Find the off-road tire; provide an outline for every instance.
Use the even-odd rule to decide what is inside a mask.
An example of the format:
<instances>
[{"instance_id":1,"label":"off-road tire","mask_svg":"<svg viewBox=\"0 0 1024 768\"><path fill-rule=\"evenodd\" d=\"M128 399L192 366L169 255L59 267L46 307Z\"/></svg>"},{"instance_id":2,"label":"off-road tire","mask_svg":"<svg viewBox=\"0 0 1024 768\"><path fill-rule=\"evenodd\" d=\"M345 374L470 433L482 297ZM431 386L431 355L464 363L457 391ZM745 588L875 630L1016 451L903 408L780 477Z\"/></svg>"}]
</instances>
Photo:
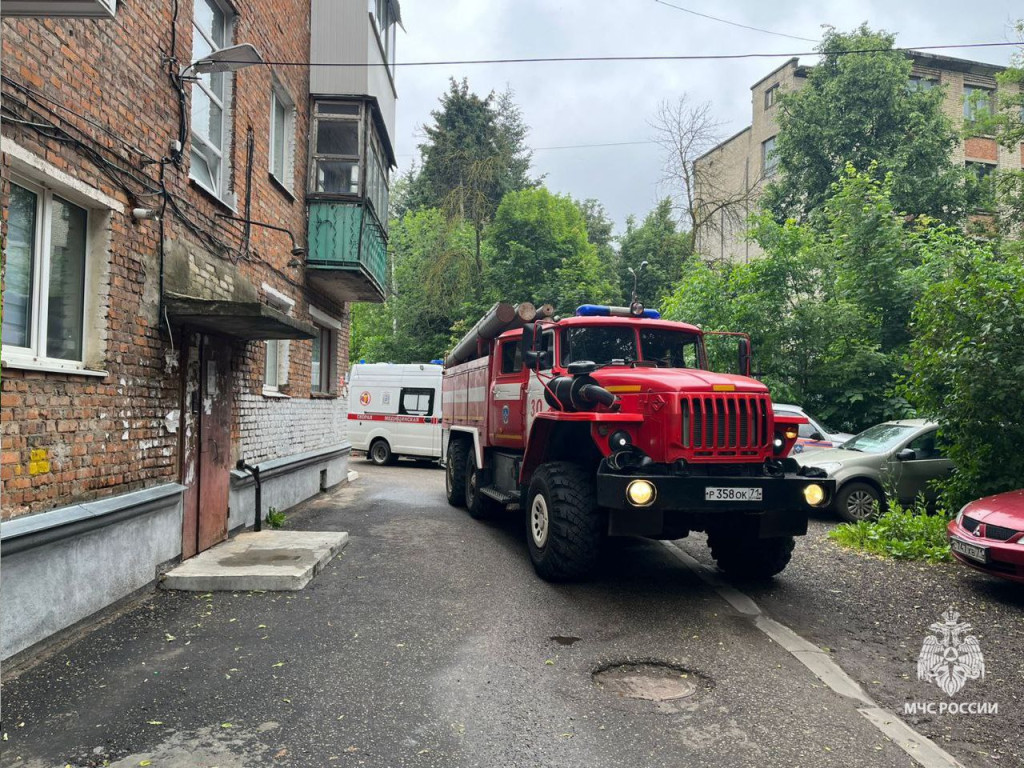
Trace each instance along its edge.
<instances>
[{"instance_id":1,"label":"off-road tire","mask_svg":"<svg viewBox=\"0 0 1024 768\"><path fill-rule=\"evenodd\" d=\"M548 581L566 581L580 579L590 574L599 559L603 537L605 517L597 507L594 486L594 476L579 466L568 462L552 462L541 466L532 477L527 494L526 507L527 542L530 556L538 576Z\"/></svg>"},{"instance_id":2,"label":"off-road tire","mask_svg":"<svg viewBox=\"0 0 1024 768\"><path fill-rule=\"evenodd\" d=\"M855 480L844 485L837 492L834 504L834 510L840 518L847 522L854 523L867 520L875 520L885 509L885 499L875 487L867 483Z\"/></svg>"},{"instance_id":3,"label":"off-road tire","mask_svg":"<svg viewBox=\"0 0 1024 768\"><path fill-rule=\"evenodd\" d=\"M475 450L468 450L465 463L464 482L465 483L464 498L467 511L473 519L480 520L488 518L493 509L493 505L490 499L480 493L479 488L486 483L487 473L476 466Z\"/></svg>"},{"instance_id":4,"label":"off-road tire","mask_svg":"<svg viewBox=\"0 0 1024 768\"><path fill-rule=\"evenodd\" d=\"M725 535L709 535L709 544L712 555L721 571L730 576L742 579L766 580L782 572L790 562L795 543L794 537L788 536L762 539L750 538L732 538Z\"/></svg>"},{"instance_id":5,"label":"off-road tire","mask_svg":"<svg viewBox=\"0 0 1024 768\"><path fill-rule=\"evenodd\" d=\"M393 453L389 444L384 438L378 438L372 442L367 453L367 457L376 465L381 466L392 465L396 463L398 457Z\"/></svg>"},{"instance_id":6,"label":"off-road tire","mask_svg":"<svg viewBox=\"0 0 1024 768\"><path fill-rule=\"evenodd\" d=\"M465 498L466 480L465 476L467 457L469 453L470 445L467 440L461 438L457 439L452 438L449 443L445 466L446 494L447 500L450 505L458 507L464 506L466 502Z\"/></svg>"}]
</instances>

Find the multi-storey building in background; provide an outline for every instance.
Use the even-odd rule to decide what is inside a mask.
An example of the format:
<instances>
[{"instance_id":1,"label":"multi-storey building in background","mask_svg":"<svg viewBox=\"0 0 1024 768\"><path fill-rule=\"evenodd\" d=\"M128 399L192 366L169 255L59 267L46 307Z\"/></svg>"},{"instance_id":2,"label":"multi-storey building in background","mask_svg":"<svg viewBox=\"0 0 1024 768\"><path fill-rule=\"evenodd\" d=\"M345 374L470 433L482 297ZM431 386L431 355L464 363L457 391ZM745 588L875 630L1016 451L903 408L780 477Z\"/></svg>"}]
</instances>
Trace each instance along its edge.
<instances>
[{"instance_id":1,"label":"multi-storey building in background","mask_svg":"<svg viewBox=\"0 0 1024 768\"><path fill-rule=\"evenodd\" d=\"M154 583L162 569L221 541L255 519L253 479L235 468L239 459L261 468L263 507L283 510L347 478L349 452L344 364L348 357L349 301L383 301L389 173L394 164L394 58L398 0L306 0L231 4L223 0L147 0L115 6L114 0L4 0L2 35L2 220L3 232L2 461L0 658L10 657ZM41 18L58 8L99 18Z\"/></svg>"},{"instance_id":2,"label":"multi-storey building in background","mask_svg":"<svg viewBox=\"0 0 1024 768\"><path fill-rule=\"evenodd\" d=\"M761 255L760 247L746 237L748 215L756 208L761 190L776 172L777 161L772 154L778 132L777 109L779 94L804 87L809 69L793 58L752 85L752 124L696 159L697 200L707 202L710 195L734 201L718 209L714 220L707 223L699 234L696 249L704 259L719 261L746 262ZM979 62L911 51L913 66L910 87L922 88L943 87L945 92L943 110L959 130L981 110L992 110L996 102L997 84L995 76L1003 68ZM1024 145L1015 151L1000 146L993 137L979 136L964 139L954 150L953 161L974 166L977 173L983 176L995 169L1020 169L1024 163Z\"/></svg>"}]
</instances>

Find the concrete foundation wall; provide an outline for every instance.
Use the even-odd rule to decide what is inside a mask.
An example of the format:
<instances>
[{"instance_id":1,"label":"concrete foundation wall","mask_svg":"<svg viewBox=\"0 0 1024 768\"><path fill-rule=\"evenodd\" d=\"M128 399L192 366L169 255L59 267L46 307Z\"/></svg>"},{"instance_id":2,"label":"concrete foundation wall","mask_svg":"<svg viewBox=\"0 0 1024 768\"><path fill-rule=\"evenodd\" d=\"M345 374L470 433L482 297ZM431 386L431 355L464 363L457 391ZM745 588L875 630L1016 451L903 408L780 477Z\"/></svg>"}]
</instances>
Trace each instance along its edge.
<instances>
[{"instance_id":1,"label":"concrete foundation wall","mask_svg":"<svg viewBox=\"0 0 1024 768\"><path fill-rule=\"evenodd\" d=\"M181 486L170 484L162 495L151 492L131 493L101 501L102 510L84 504L18 520L34 522L32 531L2 526L2 577L0 581L0 658L7 658L69 627L155 581L159 566L181 555L182 508ZM49 528L48 521L60 523Z\"/></svg>"},{"instance_id":2,"label":"concrete foundation wall","mask_svg":"<svg viewBox=\"0 0 1024 768\"><path fill-rule=\"evenodd\" d=\"M269 508L284 511L314 496L322 490L333 487L346 480L351 444L345 444L258 464L261 474L261 519L266 519ZM232 471L228 527L230 531L245 527L251 527L254 523L255 497L255 483L248 473Z\"/></svg>"}]
</instances>

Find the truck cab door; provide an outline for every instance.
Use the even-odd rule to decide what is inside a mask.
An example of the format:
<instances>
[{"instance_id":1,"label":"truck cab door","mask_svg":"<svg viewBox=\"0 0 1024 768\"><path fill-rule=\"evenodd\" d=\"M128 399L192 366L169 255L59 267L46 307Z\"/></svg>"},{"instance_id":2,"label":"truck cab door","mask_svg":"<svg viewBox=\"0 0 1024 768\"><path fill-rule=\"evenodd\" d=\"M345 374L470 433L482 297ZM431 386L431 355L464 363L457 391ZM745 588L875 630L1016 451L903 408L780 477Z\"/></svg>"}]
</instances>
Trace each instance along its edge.
<instances>
[{"instance_id":1,"label":"truck cab door","mask_svg":"<svg viewBox=\"0 0 1024 768\"><path fill-rule=\"evenodd\" d=\"M524 447L525 419L524 401L528 370L523 366L521 338L508 338L500 341L497 347L495 365L496 370L488 394L488 437L491 445L520 449Z\"/></svg>"}]
</instances>

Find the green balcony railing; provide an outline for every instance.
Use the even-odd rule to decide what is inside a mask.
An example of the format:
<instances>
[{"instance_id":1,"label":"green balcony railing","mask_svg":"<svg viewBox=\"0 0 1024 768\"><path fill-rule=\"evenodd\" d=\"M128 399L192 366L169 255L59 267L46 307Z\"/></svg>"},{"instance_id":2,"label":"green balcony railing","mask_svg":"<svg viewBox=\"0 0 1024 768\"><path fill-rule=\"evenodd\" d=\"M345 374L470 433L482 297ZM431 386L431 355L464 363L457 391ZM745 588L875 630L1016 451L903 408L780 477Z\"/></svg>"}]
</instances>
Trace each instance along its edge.
<instances>
[{"instance_id":1,"label":"green balcony railing","mask_svg":"<svg viewBox=\"0 0 1024 768\"><path fill-rule=\"evenodd\" d=\"M312 200L308 202L309 217L308 230L307 279L317 288L331 298L341 301L383 302L384 298L387 273L387 237L366 201Z\"/></svg>"}]
</instances>

